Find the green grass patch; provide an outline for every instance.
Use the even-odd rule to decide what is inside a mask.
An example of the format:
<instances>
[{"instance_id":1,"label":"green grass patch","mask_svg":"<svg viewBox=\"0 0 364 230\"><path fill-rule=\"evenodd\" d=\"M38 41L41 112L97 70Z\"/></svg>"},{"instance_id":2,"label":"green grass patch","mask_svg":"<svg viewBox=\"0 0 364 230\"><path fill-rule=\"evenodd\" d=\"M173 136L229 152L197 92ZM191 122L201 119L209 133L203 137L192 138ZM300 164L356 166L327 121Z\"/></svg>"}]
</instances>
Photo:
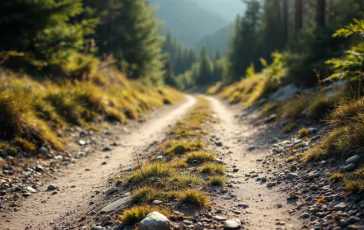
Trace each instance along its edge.
<instances>
[{"instance_id":1,"label":"green grass patch","mask_svg":"<svg viewBox=\"0 0 364 230\"><path fill-rule=\"evenodd\" d=\"M222 175L226 172L226 168L222 165L217 163L206 163L202 165L197 169L202 173L213 175Z\"/></svg>"},{"instance_id":2,"label":"green grass patch","mask_svg":"<svg viewBox=\"0 0 364 230\"><path fill-rule=\"evenodd\" d=\"M181 192L180 197L178 198L180 203L183 204L187 204L196 206L202 208L207 207L209 203L209 199L207 195L203 192L198 190L189 190Z\"/></svg>"},{"instance_id":3,"label":"green grass patch","mask_svg":"<svg viewBox=\"0 0 364 230\"><path fill-rule=\"evenodd\" d=\"M190 173L182 173L178 174L173 176L174 177L169 178L166 184L166 188L174 190L178 190L190 188L197 186L199 184L201 184L201 180L200 177L197 176Z\"/></svg>"},{"instance_id":4,"label":"green grass patch","mask_svg":"<svg viewBox=\"0 0 364 230\"><path fill-rule=\"evenodd\" d=\"M169 163L157 162L153 162L155 163L150 163L143 166L139 169L138 169L134 172L128 177L128 180L134 184L145 183L162 183L166 178L170 177L175 174L175 169L168 164Z\"/></svg>"},{"instance_id":5,"label":"green grass patch","mask_svg":"<svg viewBox=\"0 0 364 230\"><path fill-rule=\"evenodd\" d=\"M216 154L212 153L204 152L192 152L188 154L186 158L186 162L189 164L201 164L206 162L213 161L216 159Z\"/></svg>"},{"instance_id":6,"label":"green grass patch","mask_svg":"<svg viewBox=\"0 0 364 230\"><path fill-rule=\"evenodd\" d=\"M163 144L164 145L165 153L171 156L180 155L186 154L186 153L194 151L202 150L205 146L205 144L201 141L191 141L177 140L173 140Z\"/></svg>"}]
</instances>

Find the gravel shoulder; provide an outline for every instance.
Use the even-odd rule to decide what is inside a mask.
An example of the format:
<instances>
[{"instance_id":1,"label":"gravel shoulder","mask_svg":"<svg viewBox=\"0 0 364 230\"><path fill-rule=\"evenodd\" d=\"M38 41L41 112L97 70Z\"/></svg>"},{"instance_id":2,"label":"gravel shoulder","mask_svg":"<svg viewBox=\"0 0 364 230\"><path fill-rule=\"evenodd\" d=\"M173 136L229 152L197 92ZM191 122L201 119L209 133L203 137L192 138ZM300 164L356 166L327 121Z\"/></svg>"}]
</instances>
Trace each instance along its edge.
<instances>
[{"instance_id":1,"label":"gravel shoulder","mask_svg":"<svg viewBox=\"0 0 364 230\"><path fill-rule=\"evenodd\" d=\"M216 98L208 97L216 113L220 120L220 124L215 127L215 134L224 145L218 149L224 157L223 161L227 164L229 171L229 180L228 191L224 191L223 195L216 196L212 202L216 203L215 211L231 219L240 219L246 229L302 229L302 224L298 221L298 216L294 214L295 204L287 202L287 194L278 191L278 188L267 188L267 182L261 182L267 178L257 164L262 158L269 154L272 138L278 135L278 131L271 127L267 127L261 126L258 128L254 125L259 118L257 113L253 112L244 112L244 119L237 119L241 117L241 107L228 107Z\"/></svg>"},{"instance_id":2,"label":"gravel shoulder","mask_svg":"<svg viewBox=\"0 0 364 230\"><path fill-rule=\"evenodd\" d=\"M119 140L119 145L111 148L111 151L100 152L96 154L92 154L78 161L60 172L56 172L50 183L55 185L57 189L51 191L47 191L48 185L38 189L40 192L35 193L23 201L20 208L15 212L4 212L0 213L0 221L1 225L0 229L65 229L58 226L67 226L67 223L79 219L90 204L90 200L95 197L95 191L104 191L107 180L112 175L117 175L124 170L133 164L133 156L134 152L147 147L154 142L162 138L166 129L175 122L186 114L196 101L194 97L188 96L185 102L177 107L170 111L163 111L157 116L140 125L130 133L125 134L125 132L115 133Z\"/></svg>"}]
</instances>

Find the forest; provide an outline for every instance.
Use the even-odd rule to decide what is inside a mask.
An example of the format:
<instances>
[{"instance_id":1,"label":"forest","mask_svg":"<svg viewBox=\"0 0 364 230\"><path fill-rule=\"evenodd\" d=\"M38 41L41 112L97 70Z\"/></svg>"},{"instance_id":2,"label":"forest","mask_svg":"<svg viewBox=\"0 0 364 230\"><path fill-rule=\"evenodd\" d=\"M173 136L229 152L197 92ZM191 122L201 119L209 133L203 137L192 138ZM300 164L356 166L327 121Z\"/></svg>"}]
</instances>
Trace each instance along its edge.
<instances>
[{"instance_id":1,"label":"forest","mask_svg":"<svg viewBox=\"0 0 364 230\"><path fill-rule=\"evenodd\" d=\"M9 229L138 229L142 230L197 229L364 229L364 101L363 97L364 55L364 0L0 0L0 228Z\"/></svg>"}]
</instances>

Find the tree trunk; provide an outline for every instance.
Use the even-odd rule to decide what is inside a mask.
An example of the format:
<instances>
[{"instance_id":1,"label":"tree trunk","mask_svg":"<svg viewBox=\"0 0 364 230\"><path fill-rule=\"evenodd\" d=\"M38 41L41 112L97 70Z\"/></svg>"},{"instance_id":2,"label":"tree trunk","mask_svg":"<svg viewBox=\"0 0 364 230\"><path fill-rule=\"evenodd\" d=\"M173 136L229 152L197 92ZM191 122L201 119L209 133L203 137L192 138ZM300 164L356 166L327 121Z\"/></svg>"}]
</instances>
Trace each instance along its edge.
<instances>
[{"instance_id":1,"label":"tree trunk","mask_svg":"<svg viewBox=\"0 0 364 230\"><path fill-rule=\"evenodd\" d=\"M295 32L296 32L302 29L303 27L303 19L302 21L303 13L303 7L302 0L295 0Z\"/></svg>"},{"instance_id":2,"label":"tree trunk","mask_svg":"<svg viewBox=\"0 0 364 230\"><path fill-rule=\"evenodd\" d=\"M287 45L288 41L289 34L288 29L288 20L289 22L288 15L288 0L283 0L283 17L284 29L283 34L284 32L284 45Z\"/></svg>"},{"instance_id":3,"label":"tree trunk","mask_svg":"<svg viewBox=\"0 0 364 230\"><path fill-rule=\"evenodd\" d=\"M317 10L316 15L316 19L317 27L319 28L323 28L325 27L326 17L326 1L324 0L317 0L317 4L316 8Z\"/></svg>"}]
</instances>

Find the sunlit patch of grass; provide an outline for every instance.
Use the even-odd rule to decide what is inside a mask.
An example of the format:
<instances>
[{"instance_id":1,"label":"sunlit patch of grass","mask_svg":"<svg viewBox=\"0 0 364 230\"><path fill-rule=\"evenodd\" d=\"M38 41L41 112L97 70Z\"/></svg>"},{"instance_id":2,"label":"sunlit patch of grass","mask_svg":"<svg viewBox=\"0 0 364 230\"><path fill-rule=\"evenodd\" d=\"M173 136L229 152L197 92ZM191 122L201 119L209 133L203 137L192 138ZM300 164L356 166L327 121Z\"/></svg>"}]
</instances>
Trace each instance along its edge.
<instances>
[{"instance_id":1,"label":"sunlit patch of grass","mask_svg":"<svg viewBox=\"0 0 364 230\"><path fill-rule=\"evenodd\" d=\"M175 169L168 164L167 163L159 162L153 162L155 163L150 163L143 166L132 173L128 178L129 181L135 184L136 183L156 183L160 182L165 179L165 178L170 177L175 174Z\"/></svg>"},{"instance_id":2,"label":"sunlit patch of grass","mask_svg":"<svg viewBox=\"0 0 364 230\"><path fill-rule=\"evenodd\" d=\"M298 137L301 138L308 137L309 136L309 132L307 128L301 128L298 133Z\"/></svg>"},{"instance_id":3,"label":"sunlit patch of grass","mask_svg":"<svg viewBox=\"0 0 364 230\"><path fill-rule=\"evenodd\" d=\"M186 162L189 164L201 164L206 162L213 161L216 159L216 154L212 153L204 152L192 152L188 154L186 158Z\"/></svg>"},{"instance_id":4,"label":"sunlit patch of grass","mask_svg":"<svg viewBox=\"0 0 364 230\"><path fill-rule=\"evenodd\" d=\"M364 191L364 167L361 167L355 171L346 175L345 178L344 183L344 187L346 191L360 193L362 194Z\"/></svg>"},{"instance_id":5,"label":"sunlit patch of grass","mask_svg":"<svg viewBox=\"0 0 364 230\"><path fill-rule=\"evenodd\" d=\"M209 199L207 195L203 192L198 190L188 190L181 192L181 193L178 199L181 204L187 204L194 205L201 208L206 207L209 203Z\"/></svg>"},{"instance_id":6,"label":"sunlit patch of grass","mask_svg":"<svg viewBox=\"0 0 364 230\"><path fill-rule=\"evenodd\" d=\"M225 177L225 176L214 175L214 176L209 177L208 185L209 184L213 186L225 186L227 182L226 178Z\"/></svg>"},{"instance_id":7,"label":"sunlit patch of grass","mask_svg":"<svg viewBox=\"0 0 364 230\"><path fill-rule=\"evenodd\" d=\"M287 158L286 162L292 162L296 160L298 158L295 156L291 156Z\"/></svg>"},{"instance_id":8,"label":"sunlit patch of grass","mask_svg":"<svg viewBox=\"0 0 364 230\"><path fill-rule=\"evenodd\" d=\"M329 176L329 180L332 181L340 181L344 179L344 175L341 173L333 173Z\"/></svg>"},{"instance_id":9,"label":"sunlit patch of grass","mask_svg":"<svg viewBox=\"0 0 364 230\"><path fill-rule=\"evenodd\" d=\"M267 115L277 112L278 107L279 109L280 104L276 103L266 103L266 105L265 103L261 112L265 115Z\"/></svg>"},{"instance_id":10,"label":"sunlit patch of grass","mask_svg":"<svg viewBox=\"0 0 364 230\"><path fill-rule=\"evenodd\" d=\"M171 156L178 155L182 155L188 153L186 152L197 151L202 149L206 146L205 145L202 141L185 141L173 140L164 144L165 153Z\"/></svg>"},{"instance_id":11,"label":"sunlit patch of grass","mask_svg":"<svg viewBox=\"0 0 364 230\"><path fill-rule=\"evenodd\" d=\"M208 88L206 92L207 95L213 95L218 94L222 90L224 85L223 84L222 82L217 82L216 84Z\"/></svg>"},{"instance_id":12,"label":"sunlit patch of grass","mask_svg":"<svg viewBox=\"0 0 364 230\"><path fill-rule=\"evenodd\" d=\"M324 118L334 107L336 102L334 98L329 99L324 95L316 95L313 99L308 105L309 114L308 114L311 119L315 121L319 121L319 120Z\"/></svg>"},{"instance_id":13,"label":"sunlit patch of grass","mask_svg":"<svg viewBox=\"0 0 364 230\"><path fill-rule=\"evenodd\" d=\"M130 225L138 223L144 219L148 214L154 211L156 211L164 215L168 218L169 218L170 214L168 210L166 209L161 208L157 207L152 207L148 205L145 205L141 206L136 206L129 209L125 210L121 216L119 217L121 221L124 225Z\"/></svg>"},{"instance_id":14,"label":"sunlit patch of grass","mask_svg":"<svg viewBox=\"0 0 364 230\"><path fill-rule=\"evenodd\" d=\"M187 168L188 166L188 164L187 164L185 159L184 158L180 158L176 157L172 159L169 163L170 166L174 168L180 169L183 168Z\"/></svg>"},{"instance_id":15,"label":"sunlit patch of grass","mask_svg":"<svg viewBox=\"0 0 364 230\"><path fill-rule=\"evenodd\" d=\"M18 146L24 151L27 152L34 152L37 148L37 146L33 143L29 141L26 139L20 137L16 137L12 142L13 145Z\"/></svg>"},{"instance_id":16,"label":"sunlit patch of grass","mask_svg":"<svg viewBox=\"0 0 364 230\"><path fill-rule=\"evenodd\" d=\"M204 173L212 175L222 175L226 172L226 168L221 165L222 164L214 163L205 163L199 167L199 171L202 173Z\"/></svg>"},{"instance_id":17,"label":"sunlit patch of grass","mask_svg":"<svg viewBox=\"0 0 364 230\"><path fill-rule=\"evenodd\" d=\"M177 190L190 188L195 186L201 183L201 179L197 176L190 173L180 173L168 179L166 186L169 189Z\"/></svg>"},{"instance_id":18,"label":"sunlit patch of grass","mask_svg":"<svg viewBox=\"0 0 364 230\"><path fill-rule=\"evenodd\" d=\"M148 186L144 186L133 191L130 202L132 203L130 204L138 204L150 202L154 200L159 200L167 202L176 199L178 196L179 192L171 191L166 191L160 188L157 188Z\"/></svg>"}]
</instances>

